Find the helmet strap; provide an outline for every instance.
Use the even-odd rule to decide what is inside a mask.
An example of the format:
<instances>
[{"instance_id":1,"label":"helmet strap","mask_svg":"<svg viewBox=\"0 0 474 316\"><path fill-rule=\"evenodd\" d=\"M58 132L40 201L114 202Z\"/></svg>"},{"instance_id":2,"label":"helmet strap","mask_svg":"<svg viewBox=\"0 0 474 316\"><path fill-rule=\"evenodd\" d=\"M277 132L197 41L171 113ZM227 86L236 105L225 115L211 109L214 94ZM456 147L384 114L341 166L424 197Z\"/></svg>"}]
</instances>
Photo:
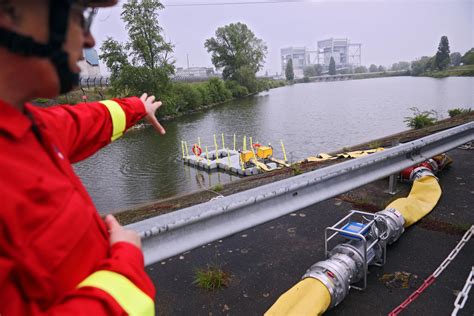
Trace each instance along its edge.
<instances>
[{"instance_id":1,"label":"helmet strap","mask_svg":"<svg viewBox=\"0 0 474 316\"><path fill-rule=\"evenodd\" d=\"M0 44L11 52L25 56L45 58L49 58L54 66L60 82L60 93L66 93L79 83L79 75L70 70L68 59L68 54L62 48L66 38L69 19L70 7L76 0L51 0L50 5L49 32L49 40L47 44L43 44L36 41L31 36L22 35L0 27Z\"/></svg>"},{"instance_id":2,"label":"helmet strap","mask_svg":"<svg viewBox=\"0 0 474 316\"><path fill-rule=\"evenodd\" d=\"M68 53L63 50L62 47L66 40L71 5L76 1L74 0L51 0L50 5L49 32L49 41L48 45L52 48L52 53L49 58L50 58L55 68L59 78L60 86L60 94L70 91L73 87L79 83L79 75L71 71L68 60Z\"/></svg>"}]
</instances>

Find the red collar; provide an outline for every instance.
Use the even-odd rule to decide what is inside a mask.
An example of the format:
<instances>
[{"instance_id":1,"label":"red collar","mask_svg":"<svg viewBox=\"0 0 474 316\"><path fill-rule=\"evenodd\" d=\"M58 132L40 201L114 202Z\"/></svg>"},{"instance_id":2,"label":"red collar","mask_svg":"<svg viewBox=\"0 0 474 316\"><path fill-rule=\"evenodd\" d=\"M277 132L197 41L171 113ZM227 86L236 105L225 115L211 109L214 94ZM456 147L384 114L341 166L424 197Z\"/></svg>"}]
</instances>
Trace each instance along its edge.
<instances>
[{"instance_id":1,"label":"red collar","mask_svg":"<svg viewBox=\"0 0 474 316\"><path fill-rule=\"evenodd\" d=\"M30 128L32 124L29 118L25 114L21 113L18 109L7 103L1 100L0 101L0 131L4 131L11 135L17 139L23 137Z\"/></svg>"}]
</instances>

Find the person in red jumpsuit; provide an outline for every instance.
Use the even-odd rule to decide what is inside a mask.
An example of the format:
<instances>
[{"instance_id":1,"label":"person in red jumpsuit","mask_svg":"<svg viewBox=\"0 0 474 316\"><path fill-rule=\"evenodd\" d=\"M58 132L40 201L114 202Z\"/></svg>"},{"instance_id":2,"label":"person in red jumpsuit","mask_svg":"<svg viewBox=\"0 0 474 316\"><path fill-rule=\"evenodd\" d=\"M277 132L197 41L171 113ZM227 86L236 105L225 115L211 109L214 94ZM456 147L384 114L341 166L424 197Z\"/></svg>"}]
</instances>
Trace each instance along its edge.
<instances>
[{"instance_id":1,"label":"person in red jumpsuit","mask_svg":"<svg viewBox=\"0 0 474 316\"><path fill-rule=\"evenodd\" d=\"M109 215L103 220L98 214L89 196L70 165L88 157L104 146L117 139L140 119L147 118L161 135L166 132L153 115L162 103L145 94L140 98L132 97L71 106L65 105L42 108L32 106L28 101L36 97L53 98L77 86L80 70L76 64L82 57L82 49L93 47L95 43L89 29L97 7L114 6L117 0L88 1L70 0L0 0L0 316L38 315L154 315L155 288L145 272L139 235L121 226L113 216Z\"/></svg>"}]
</instances>

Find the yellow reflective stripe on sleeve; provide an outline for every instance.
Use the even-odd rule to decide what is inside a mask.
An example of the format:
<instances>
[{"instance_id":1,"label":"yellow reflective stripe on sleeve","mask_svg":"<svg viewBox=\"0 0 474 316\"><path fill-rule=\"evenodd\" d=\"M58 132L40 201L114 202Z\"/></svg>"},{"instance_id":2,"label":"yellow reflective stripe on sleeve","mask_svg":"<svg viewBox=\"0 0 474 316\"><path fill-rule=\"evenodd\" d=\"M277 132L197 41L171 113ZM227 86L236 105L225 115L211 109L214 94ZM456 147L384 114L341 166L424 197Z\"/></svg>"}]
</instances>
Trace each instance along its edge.
<instances>
[{"instance_id":1,"label":"yellow reflective stripe on sleeve","mask_svg":"<svg viewBox=\"0 0 474 316\"><path fill-rule=\"evenodd\" d=\"M111 142L117 139L122 136L126 128L126 117L125 113L122 108L117 102L110 100L106 100L99 102L106 106L109 112L112 119L113 126L113 130L111 138Z\"/></svg>"},{"instance_id":2,"label":"yellow reflective stripe on sleeve","mask_svg":"<svg viewBox=\"0 0 474 316\"><path fill-rule=\"evenodd\" d=\"M154 316L155 312L154 303L152 299L128 279L122 275L111 271L102 270L94 273L88 277L78 285L78 288L85 287L93 287L98 288L106 292L113 297L122 308L131 316Z\"/></svg>"}]
</instances>

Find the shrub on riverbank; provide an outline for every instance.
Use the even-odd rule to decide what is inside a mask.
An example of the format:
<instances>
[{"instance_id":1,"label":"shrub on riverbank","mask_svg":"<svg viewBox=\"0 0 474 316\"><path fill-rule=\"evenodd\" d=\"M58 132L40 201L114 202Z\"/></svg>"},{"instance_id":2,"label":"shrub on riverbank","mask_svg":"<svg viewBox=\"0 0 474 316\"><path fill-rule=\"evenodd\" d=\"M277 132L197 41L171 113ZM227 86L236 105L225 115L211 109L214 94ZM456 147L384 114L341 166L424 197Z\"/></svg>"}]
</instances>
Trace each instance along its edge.
<instances>
[{"instance_id":1,"label":"shrub on riverbank","mask_svg":"<svg viewBox=\"0 0 474 316\"><path fill-rule=\"evenodd\" d=\"M227 89L231 92L233 98L240 98L245 96L249 94L249 92L247 88L238 84L238 82L233 80L227 80L225 84Z\"/></svg>"},{"instance_id":2,"label":"shrub on riverbank","mask_svg":"<svg viewBox=\"0 0 474 316\"><path fill-rule=\"evenodd\" d=\"M471 108L466 109L462 108L456 108L448 110L448 113L451 118L455 116L471 112L472 111Z\"/></svg>"},{"instance_id":3,"label":"shrub on riverbank","mask_svg":"<svg viewBox=\"0 0 474 316\"><path fill-rule=\"evenodd\" d=\"M148 91L149 94L154 94L162 100L163 105L158 112L158 117L164 117L175 116L180 114L199 110L203 107L225 102L234 99L246 97L250 95L249 90L235 81L231 80L225 82L218 78L213 78L204 82L187 83L181 82L175 82L168 85L168 89L162 93L158 91ZM72 105L86 101L90 102L117 97L122 97L122 95L117 95L115 90L110 88L90 88L92 89L76 90L50 101L41 99L37 103L54 104L70 104ZM285 81L281 80L262 79L258 79L255 84L255 92L259 92L286 85Z\"/></svg>"},{"instance_id":4,"label":"shrub on riverbank","mask_svg":"<svg viewBox=\"0 0 474 316\"><path fill-rule=\"evenodd\" d=\"M217 78L213 78L205 82L193 83L173 83L170 92L163 96L162 99L165 108L160 110L158 113L159 116L172 116L191 111L199 110L202 106L208 106L228 101L232 99L236 99L245 97L249 95L249 90L245 87L241 85L236 81L232 80L224 81ZM286 85L284 81L280 81L265 79L259 79L256 83L256 92L260 92L266 90Z\"/></svg>"},{"instance_id":5,"label":"shrub on riverbank","mask_svg":"<svg viewBox=\"0 0 474 316\"><path fill-rule=\"evenodd\" d=\"M409 109L413 112L413 116L407 117L404 118L404 122L406 123L408 127L416 129L420 129L424 127L430 126L435 124L438 120L436 111L433 110L429 111L420 111L417 107L413 107Z\"/></svg>"},{"instance_id":6,"label":"shrub on riverbank","mask_svg":"<svg viewBox=\"0 0 474 316\"><path fill-rule=\"evenodd\" d=\"M436 78L441 78L451 76L474 76L474 65L462 65L464 66L450 67L445 70L441 71L426 71L418 75L420 76L424 76Z\"/></svg>"}]
</instances>

